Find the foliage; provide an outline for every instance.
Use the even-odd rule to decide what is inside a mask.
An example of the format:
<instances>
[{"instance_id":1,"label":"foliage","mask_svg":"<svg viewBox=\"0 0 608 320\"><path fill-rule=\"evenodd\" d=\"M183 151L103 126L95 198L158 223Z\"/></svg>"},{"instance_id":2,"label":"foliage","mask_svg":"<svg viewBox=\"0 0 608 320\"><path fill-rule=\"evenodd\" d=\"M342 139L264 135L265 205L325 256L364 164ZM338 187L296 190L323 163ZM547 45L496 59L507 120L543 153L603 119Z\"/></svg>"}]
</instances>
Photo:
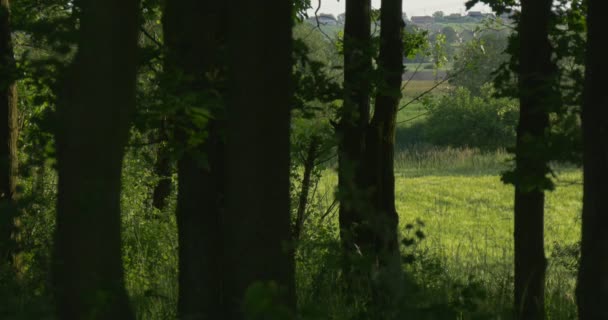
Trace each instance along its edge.
<instances>
[{"instance_id":1,"label":"foliage","mask_svg":"<svg viewBox=\"0 0 608 320\"><path fill-rule=\"evenodd\" d=\"M451 73L450 84L466 88L475 95L479 95L483 85L492 82L496 70L507 61L508 55L504 52L507 46L508 40L508 34L504 31L488 31L482 32L479 37L463 45L453 65L453 70Z\"/></svg>"},{"instance_id":2,"label":"foliage","mask_svg":"<svg viewBox=\"0 0 608 320\"><path fill-rule=\"evenodd\" d=\"M515 130L517 123L517 103L510 99L493 97L493 90L487 85L481 88L480 96L475 96L465 88L458 88L429 106L429 114L424 125L425 135L427 141L436 145L459 147L467 146L488 149L506 148L512 146L515 141Z\"/></svg>"}]
</instances>

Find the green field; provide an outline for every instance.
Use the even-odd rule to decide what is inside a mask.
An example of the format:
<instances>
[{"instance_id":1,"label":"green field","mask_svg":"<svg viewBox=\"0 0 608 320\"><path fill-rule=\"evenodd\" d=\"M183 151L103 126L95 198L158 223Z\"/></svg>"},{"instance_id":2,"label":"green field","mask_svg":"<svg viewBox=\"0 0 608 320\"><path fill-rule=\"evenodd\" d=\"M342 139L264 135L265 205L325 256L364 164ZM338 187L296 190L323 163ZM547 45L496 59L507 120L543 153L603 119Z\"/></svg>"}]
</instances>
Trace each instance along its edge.
<instances>
[{"instance_id":1,"label":"green field","mask_svg":"<svg viewBox=\"0 0 608 320\"><path fill-rule=\"evenodd\" d=\"M506 315L510 312L512 291L513 227L513 187L502 183L500 179L500 171L508 167L508 154L500 151L485 154L469 149L432 148L402 151L396 155L396 206L400 216L401 235L408 236L405 225L419 221L424 223L423 231L426 236L414 249L404 249L404 254L413 252L417 258L415 263L407 267L411 275L426 285L416 293L425 297L420 299L430 306L454 303L454 299L473 299L471 308L476 311L464 310L462 319L470 319L464 314L473 314L483 319L497 319L500 314ZM580 170L572 168L563 168L558 170L556 191L547 194L545 226L546 251L549 263L547 278L547 311L550 319L572 319L574 315L575 257L571 249L579 242L582 188ZM336 173L332 170L326 170L320 183L326 193L323 197L327 206L331 197L326 195L335 189L337 181ZM427 315L431 319L445 319L437 315Z\"/></svg>"}]
</instances>

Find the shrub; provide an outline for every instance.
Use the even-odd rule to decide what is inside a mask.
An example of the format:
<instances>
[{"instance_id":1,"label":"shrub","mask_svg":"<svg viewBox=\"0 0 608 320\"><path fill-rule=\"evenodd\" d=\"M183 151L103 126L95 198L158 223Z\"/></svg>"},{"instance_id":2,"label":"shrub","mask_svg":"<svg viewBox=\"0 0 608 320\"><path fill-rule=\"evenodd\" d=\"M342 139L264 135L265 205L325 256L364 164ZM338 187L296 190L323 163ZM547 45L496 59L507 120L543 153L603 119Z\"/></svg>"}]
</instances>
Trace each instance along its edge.
<instances>
[{"instance_id":1,"label":"shrub","mask_svg":"<svg viewBox=\"0 0 608 320\"><path fill-rule=\"evenodd\" d=\"M425 125L424 134L425 140L435 145L458 147L473 147L488 150L510 147L515 143L518 110L516 101L505 98L494 98L492 89L490 85L484 85L479 96L474 96L467 88L457 88L452 92L429 105L429 114Z\"/></svg>"}]
</instances>

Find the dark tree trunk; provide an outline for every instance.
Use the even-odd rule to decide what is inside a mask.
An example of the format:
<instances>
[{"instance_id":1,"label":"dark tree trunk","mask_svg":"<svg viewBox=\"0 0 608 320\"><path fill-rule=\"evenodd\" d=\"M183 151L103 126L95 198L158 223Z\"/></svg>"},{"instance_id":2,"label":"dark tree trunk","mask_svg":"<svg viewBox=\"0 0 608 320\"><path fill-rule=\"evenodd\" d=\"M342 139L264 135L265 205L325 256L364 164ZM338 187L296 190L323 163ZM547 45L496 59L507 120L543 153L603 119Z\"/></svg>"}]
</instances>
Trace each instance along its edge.
<instances>
[{"instance_id":1,"label":"dark tree trunk","mask_svg":"<svg viewBox=\"0 0 608 320\"><path fill-rule=\"evenodd\" d=\"M383 309L385 314L389 316L396 306L400 291L402 274L401 265L398 226L398 214L395 207L394 146L397 111L401 95L401 82L403 70L403 45L402 34L404 27L402 16L402 0L382 0L381 7L381 18L380 50L378 62L378 68L382 76L377 91L374 112L367 135L365 170L368 175L368 185L371 192L371 202L373 210L374 244L375 258L380 277L374 295L377 305Z\"/></svg>"},{"instance_id":2,"label":"dark tree trunk","mask_svg":"<svg viewBox=\"0 0 608 320\"><path fill-rule=\"evenodd\" d=\"M222 235L220 220L223 209L224 177L223 116L222 106L217 106L217 99L209 99L218 85L217 80L210 78L210 74L223 72L220 61L220 53L226 31L223 27L226 21L224 5L221 1L184 0L180 1L167 1L164 14L165 41L167 48L166 72L176 97L188 97L188 105L179 107L175 121L177 142L180 155L177 165L178 177L177 219L179 236L179 293L178 312L180 319L222 319L221 291L223 276L221 263ZM202 127L193 120L194 110L209 112L212 118ZM190 143L197 140L195 136L204 137L203 142Z\"/></svg>"},{"instance_id":3,"label":"dark tree trunk","mask_svg":"<svg viewBox=\"0 0 608 320\"><path fill-rule=\"evenodd\" d=\"M588 37L587 41L586 74L582 119L584 139L584 186L581 255L577 292L579 319L583 320L608 319L608 309L606 305L608 294L608 202L605 198L608 194L608 91L605 87L604 77L608 69L605 59L608 54L608 48L605 44L605 33L607 29L607 21L604 15L608 10L608 3L603 0L588 0L587 27Z\"/></svg>"},{"instance_id":4,"label":"dark tree trunk","mask_svg":"<svg viewBox=\"0 0 608 320\"><path fill-rule=\"evenodd\" d=\"M220 215L223 207L223 148L215 128L210 128L208 140L199 149L201 153L186 153L178 160L178 186L177 217L179 236L179 290L178 313L181 319L221 319L221 288L224 275L221 264L222 252L222 235ZM201 164L198 156L204 153L208 160L208 165Z\"/></svg>"},{"instance_id":5,"label":"dark tree trunk","mask_svg":"<svg viewBox=\"0 0 608 320\"><path fill-rule=\"evenodd\" d=\"M549 112L557 100L552 98L556 96L551 85L555 78L555 68L551 60L552 49L548 38L552 0L522 0L521 5L521 18L519 24L519 64L520 117L517 132L516 161L514 238L515 244L515 291L514 308L517 319L544 319L544 296L546 261L544 250L544 182L548 171L548 154L539 147L546 145L546 134L549 124Z\"/></svg>"},{"instance_id":6,"label":"dark tree trunk","mask_svg":"<svg viewBox=\"0 0 608 320\"><path fill-rule=\"evenodd\" d=\"M361 265L352 261L361 254L365 257L372 251L373 237L368 218L370 209L367 203L368 198L365 188L363 159L365 155L365 134L369 124L372 62L371 33L371 0L346 0L346 10L344 38L344 103L340 113L340 121L336 128L339 141L338 146L339 167L338 174L338 189L340 202L339 213L340 236L344 252L344 261L343 270L348 282L352 282L353 277L364 276L365 270L354 270L355 265Z\"/></svg>"},{"instance_id":7,"label":"dark tree trunk","mask_svg":"<svg viewBox=\"0 0 608 320\"><path fill-rule=\"evenodd\" d=\"M11 264L13 256L16 252L16 245L14 241L16 211L16 188L18 159L17 154L17 140L18 136L17 111L16 68L11 38L9 0L0 0L0 122L0 239L0 266Z\"/></svg>"},{"instance_id":8,"label":"dark tree trunk","mask_svg":"<svg viewBox=\"0 0 608 320\"><path fill-rule=\"evenodd\" d=\"M88 0L79 2L81 10L78 52L67 73L57 112L58 124L56 138L57 143L58 193L56 230L54 245L53 283L58 319L134 319L124 285L121 251L121 225L120 206L122 162L129 132L131 115L135 105L135 87L139 2L135 0Z\"/></svg>"},{"instance_id":9,"label":"dark tree trunk","mask_svg":"<svg viewBox=\"0 0 608 320\"><path fill-rule=\"evenodd\" d=\"M171 193L172 182L171 184L172 164L170 150L168 143L169 141L166 130L168 129L166 125L167 120L164 118L161 122L161 127L158 136L159 142L156 160L154 167L154 171L159 180L158 181L154 188L152 198L152 203L155 208L161 211L165 209L167 205L167 200Z\"/></svg>"},{"instance_id":10,"label":"dark tree trunk","mask_svg":"<svg viewBox=\"0 0 608 320\"><path fill-rule=\"evenodd\" d=\"M294 227L294 241L299 241L306 217L306 212L308 205L309 197L311 186L312 175L316 165L316 161L319 155L320 139L318 136L313 136L309 144L304 161L304 169L296 214L296 223Z\"/></svg>"},{"instance_id":11,"label":"dark tree trunk","mask_svg":"<svg viewBox=\"0 0 608 320\"><path fill-rule=\"evenodd\" d=\"M290 166L290 106L292 102L292 2L282 0L267 0L262 7L257 1L236 0L231 11L229 41L230 94L227 113L226 168L226 212L223 218L225 267L224 303L226 312L223 319L230 320L245 319L246 307L243 303L247 289L253 285L275 283L279 288L273 303L295 310L295 296L294 263L291 247L293 243L291 235L289 182ZM258 319L269 318L271 315L258 315Z\"/></svg>"}]
</instances>

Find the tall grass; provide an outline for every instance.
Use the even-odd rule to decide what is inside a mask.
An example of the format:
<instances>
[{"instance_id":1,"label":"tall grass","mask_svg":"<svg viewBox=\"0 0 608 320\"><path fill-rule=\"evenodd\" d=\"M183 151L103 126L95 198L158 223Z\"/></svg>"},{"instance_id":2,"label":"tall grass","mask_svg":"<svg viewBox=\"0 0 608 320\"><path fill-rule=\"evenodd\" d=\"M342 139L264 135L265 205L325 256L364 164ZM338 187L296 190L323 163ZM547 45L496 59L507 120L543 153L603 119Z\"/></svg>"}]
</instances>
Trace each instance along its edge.
<instances>
[{"instance_id":1,"label":"tall grass","mask_svg":"<svg viewBox=\"0 0 608 320\"><path fill-rule=\"evenodd\" d=\"M496 174L505 169L508 168L510 156L505 150L501 149L495 151L483 152L478 149L470 148L439 147L427 145L420 144L402 148L395 153L395 170L397 175L412 176L418 176L438 174L442 175L451 174L471 175L480 174Z\"/></svg>"}]
</instances>

